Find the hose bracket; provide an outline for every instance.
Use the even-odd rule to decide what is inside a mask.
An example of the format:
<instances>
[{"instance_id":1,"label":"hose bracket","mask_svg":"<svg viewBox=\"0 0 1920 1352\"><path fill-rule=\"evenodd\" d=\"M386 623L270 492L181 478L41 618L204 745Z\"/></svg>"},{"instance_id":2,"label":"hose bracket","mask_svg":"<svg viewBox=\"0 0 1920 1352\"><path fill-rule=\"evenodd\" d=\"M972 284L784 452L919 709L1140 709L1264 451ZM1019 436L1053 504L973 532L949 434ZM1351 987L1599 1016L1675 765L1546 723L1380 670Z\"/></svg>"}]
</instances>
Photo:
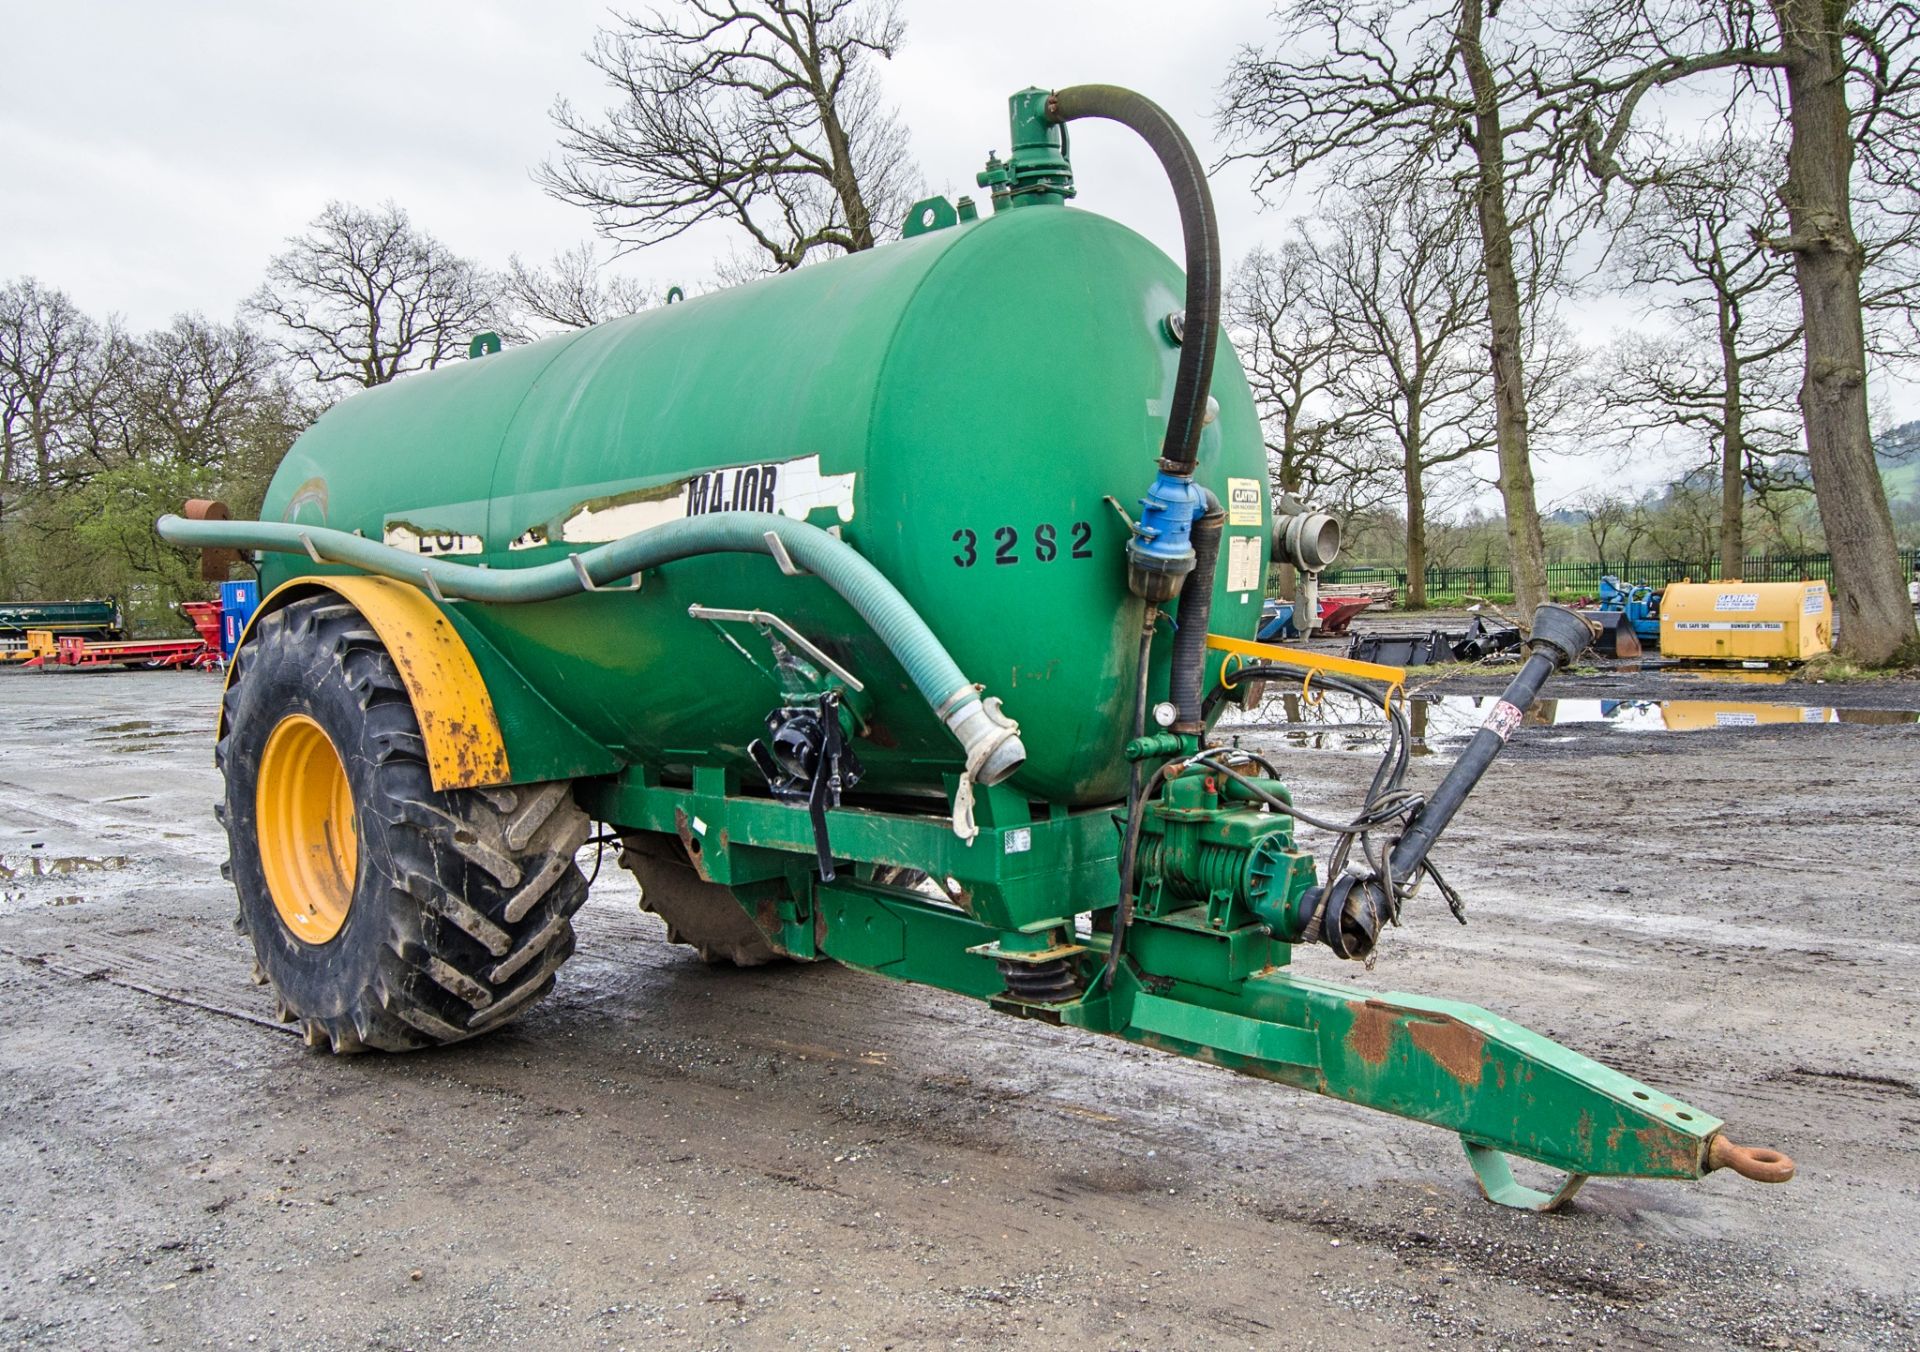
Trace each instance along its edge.
<instances>
[{"instance_id":1,"label":"hose bracket","mask_svg":"<svg viewBox=\"0 0 1920 1352\"><path fill-rule=\"evenodd\" d=\"M567 556L583 592L627 592L640 590L642 583L642 576L636 572L625 585L607 585L594 582L590 575L582 553L575 553Z\"/></svg>"}]
</instances>

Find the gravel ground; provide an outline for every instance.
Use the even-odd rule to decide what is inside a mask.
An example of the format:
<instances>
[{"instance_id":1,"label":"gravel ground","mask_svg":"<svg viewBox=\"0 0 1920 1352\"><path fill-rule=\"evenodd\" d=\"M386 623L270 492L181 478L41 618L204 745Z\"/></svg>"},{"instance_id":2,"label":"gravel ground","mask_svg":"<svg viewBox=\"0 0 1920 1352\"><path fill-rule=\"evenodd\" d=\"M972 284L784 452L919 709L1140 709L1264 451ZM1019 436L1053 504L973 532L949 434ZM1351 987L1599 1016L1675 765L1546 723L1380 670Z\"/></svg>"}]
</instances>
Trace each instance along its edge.
<instances>
[{"instance_id":1,"label":"gravel ground","mask_svg":"<svg viewBox=\"0 0 1920 1352\"><path fill-rule=\"evenodd\" d=\"M1454 1141L1439 1131L827 965L715 972L672 946L607 859L555 996L500 1034L440 1053L337 1059L310 1052L272 1020L221 881L209 739L218 681L193 674L0 674L0 1196L0 1346L374 1349L454 1346L1163 1347L1912 1347L1920 1343L1920 842L1920 724L1822 721L1659 733L1594 719L1523 729L1441 847L1472 924L1418 903L1371 971L1304 953L1306 970L1357 984L1474 1000L1724 1116L1735 1139L1793 1153L1800 1177L1769 1189L1720 1173L1694 1184L1597 1181L1556 1217L1502 1211L1480 1200ZM1715 687L1630 670L1561 680L1552 692L1567 702L1711 698L1881 710L1920 709L1917 684ZM1304 804L1352 801L1372 769L1361 732L1320 740L1261 726ZM1451 727L1436 709L1417 783L1443 771ZM1490 695L1498 677L1453 674L1439 693Z\"/></svg>"}]
</instances>

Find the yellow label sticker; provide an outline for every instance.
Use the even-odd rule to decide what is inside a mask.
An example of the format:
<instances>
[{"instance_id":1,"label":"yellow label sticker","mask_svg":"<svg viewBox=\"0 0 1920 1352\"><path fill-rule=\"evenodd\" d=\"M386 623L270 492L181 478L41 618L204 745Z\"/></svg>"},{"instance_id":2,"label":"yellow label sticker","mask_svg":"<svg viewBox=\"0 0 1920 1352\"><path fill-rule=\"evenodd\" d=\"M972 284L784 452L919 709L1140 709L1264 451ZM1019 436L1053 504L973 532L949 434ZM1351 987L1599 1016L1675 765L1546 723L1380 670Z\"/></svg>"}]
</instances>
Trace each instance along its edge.
<instances>
[{"instance_id":1,"label":"yellow label sticker","mask_svg":"<svg viewBox=\"0 0 1920 1352\"><path fill-rule=\"evenodd\" d=\"M1261 524L1263 498L1265 490L1262 480L1248 478L1228 478L1227 522L1228 526L1257 526Z\"/></svg>"}]
</instances>

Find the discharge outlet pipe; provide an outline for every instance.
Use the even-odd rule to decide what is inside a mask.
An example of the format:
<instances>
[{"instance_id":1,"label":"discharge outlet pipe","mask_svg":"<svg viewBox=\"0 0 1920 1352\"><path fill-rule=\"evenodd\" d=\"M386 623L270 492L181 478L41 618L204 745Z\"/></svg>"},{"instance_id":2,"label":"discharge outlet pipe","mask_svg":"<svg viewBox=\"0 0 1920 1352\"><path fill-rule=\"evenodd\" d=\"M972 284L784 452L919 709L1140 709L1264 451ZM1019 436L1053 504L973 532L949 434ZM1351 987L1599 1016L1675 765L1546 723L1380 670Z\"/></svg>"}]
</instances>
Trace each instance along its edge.
<instances>
[{"instance_id":1,"label":"discharge outlet pipe","mask_svg":"<svg viewBox=\"0 0 1920 1352\"><path fill-rule=\"evenodd\" d=\"M1392 918L1400 895L1420 875L1430 850L1517 728L1548 677L1572 663L1591 645L1595 631L1585 619L1565 607L1545 604L1534 613L1529 656L1464 751L1392 849L1385 879L1347 874L1303 895L1300 913L1318 920L1318 937L1343 957L1363 957L1372 949L1380 931ZM1313 919L1305 927L1312 938Z\"/></svg>"},{"instance_id":2,"label":"discharge outlet pipe","mask_svg":"<svg viewBox=\"0 0 1920 1352\"><path fill-rule=\"evenodd\" d=\"M850 604L901 664L925 700L966 749L968 777L985 786L1005 780L1026 758L1016 725L964 675L930 628L887 578L852 547L823 530L778 514L728 511L665 523L547 564L521 569L489 569L418 556L341 530L287 523L187 519L173 514L161 517L155 529L169 543L305 554L320 564L341 564L425 588L437 598L500 604L521 604L552 600L601 587L677 560L712 553L762 553L816 575Z\"/></svg>"}]
</instances>

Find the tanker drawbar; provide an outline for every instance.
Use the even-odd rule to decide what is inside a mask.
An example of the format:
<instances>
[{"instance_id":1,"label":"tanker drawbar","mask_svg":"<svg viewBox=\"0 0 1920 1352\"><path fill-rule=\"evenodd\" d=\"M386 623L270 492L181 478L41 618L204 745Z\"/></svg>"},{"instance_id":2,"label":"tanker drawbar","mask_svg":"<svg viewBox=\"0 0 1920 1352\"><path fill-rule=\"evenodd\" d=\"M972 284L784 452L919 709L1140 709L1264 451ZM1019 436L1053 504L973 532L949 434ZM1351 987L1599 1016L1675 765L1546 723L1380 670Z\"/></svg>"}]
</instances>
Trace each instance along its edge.
<instances>
[{"instance_id":1,"label":"tanker drawbar","mask_svg":"<svg viewBox=\"0 0 1920 1352\"><path fill-rule=\"evenodd\" d=\"M1084 86L1012 96L1009 152L978 175L992 211L931 198L911 211L901 241L538 343L500 349L342 401L298 439L272 482L259 521L162 517L166 541L252 555L267 594L231 661L216 751L241 921L281 1016L333 1052L437 1046L497 1028L544 996L575 945L571 922L590 885L574 862L583 843L614 841L673 940L724 963L827 960L969 996L1005 1013L1115 1036L1453 1130L1487 1198L1553 1210L1591 1176L1691 1179L1723 1167L1765 1182L1792 1177L1785 1155L1733 1145L1718 1119L1473 1005L1342 987L1296 969L1297 949L1363 961L1424 893L1466 918L1432 852L1547 680L1592 642L1588 621L1551 605L1534 615L1528 659L1449 773L1430 793L1412 787L1403 672L1256 642L1270 561L1317 576L1338 550L1336 523L1270 491L1258 414L1220 320L1220 248L1204 167L1165 111L1130 90ZM1363 801L1351 810L1297 804L1274 761L1212 738L1223 707L1301 678L1376 706L1387 747ZM1067 123L1113 121L1142 135L1165 168L1180 211L1186 268L1119 224L1075 208ZM1565 1172L1550 1192L1517 1181L1512 1156ZM1327 841L1324 863L1304 848L1303 827Z\"/></svg>"}]
</instances>

